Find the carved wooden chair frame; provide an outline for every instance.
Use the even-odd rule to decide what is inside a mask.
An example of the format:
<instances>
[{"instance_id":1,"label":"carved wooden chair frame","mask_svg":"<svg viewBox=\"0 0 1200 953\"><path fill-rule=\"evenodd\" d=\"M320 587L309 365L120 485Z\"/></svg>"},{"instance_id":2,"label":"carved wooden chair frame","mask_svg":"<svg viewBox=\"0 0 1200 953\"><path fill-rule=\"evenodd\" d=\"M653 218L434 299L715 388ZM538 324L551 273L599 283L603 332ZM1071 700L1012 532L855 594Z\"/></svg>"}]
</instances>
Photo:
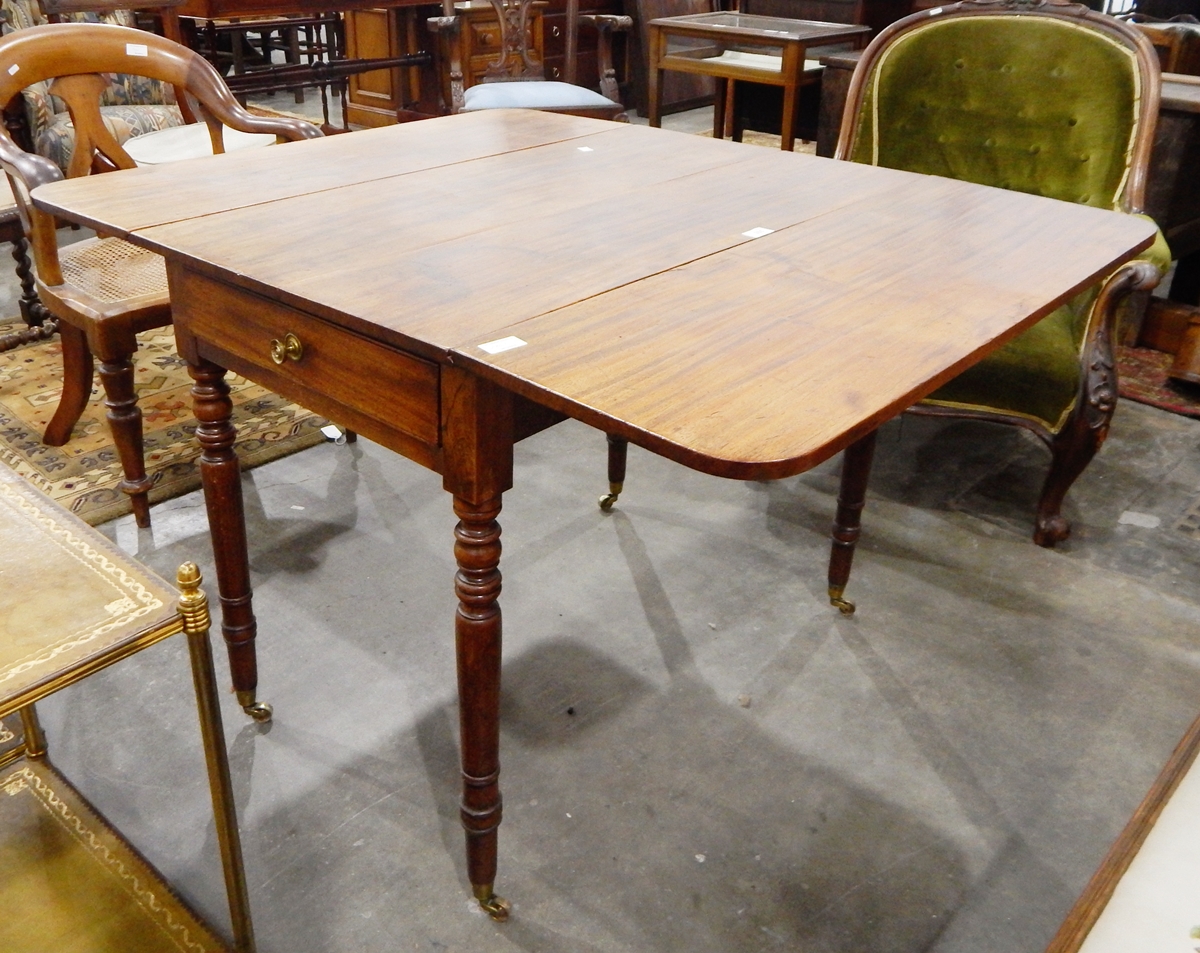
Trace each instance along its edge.
<instances>
[{"instance_id":1,"label":"carved wooden chair frame","mask_svg":"<svg viewBox=\"0 0 1200 953\"><path fill-rule=\"evenodd\" d=\"M528 42L531 6L537 0L489 0L496 12L501 34L499 58L489 64L484 74L488 82L538 81L545 78L542 62L532 57ZM619 88L612 56L612 33L632 29L632 17L607 14L580 14L578 0L567 0L565 26L566 31L563 82L577 86L577 55L578 33L581 24L588 24L596 29L598 36L597 50L600 94L619 104ZM465 84L460 49L454 38L461 27L461 19L454 10L454 0L442 0L443 16L428 19L431 31L447 36L443 48L449 50L449 62L442 68L448 68L451 100L446 106L454 115L463 109ZM517 71L510 69L513 63L519 64Z\"/></svg>"},{"instance_id":2,"label":"carved wooden chair frame","mask_svg":"<svg viewBox=\"0 0 1200 953\"><path fill-rule=\"evenodd\" d=\"M75 129L75 146L67 176L136 167L105 125L98 108L99 93L108 84L101 74L121 73L145 76L173 85L186 121L206 123L215 154L224 151L221 128L276 135L280 140L320 137L317 127L298 119L254 117L233 98L220 75L204 58L170 39L113 24L47 24L15 32L0 40L0 102L7 103L28 85L53 79L53 94L66 101ZM18 147L5 128L0 128L0 166L9 177L25 233L30 240L37 269L37 289L44 306L59 320L63 343L64 395L43 439L52 446L66 443L90 396L94 356L100 359L109 422L125 474L121 487L130 496L139 525L149 526L147 493L154 480L146 476L142 450L141 416L133 386L132 358L138 332L170 324L171 314L165 286L159 291L140 290L116 301L98 298L65 280L53 216L34 208L29 195L37 186L65 178L54 162Z\"/></svg>"},{"instance_id":3,"label":"carved wooden chair frame","mask_svg":"<svg viewBox=\"0 0 1200 953\"><path fill-rule=\"evenodd\" d=\"M1117 381L1113 358L1113 345L1119 308L1130 292L1152 288L1160 278L1156 269L1145 263L1131 263L1120 269L1104 283L1085 333L1081 356L1082 371L1074 409L1056 434L1028 417L993 412L960 410L931 404L917 404L906 412L923 415L967 418L1022 426L1037 435L1051 449L1052 461L1038 504L1033 540L1048 548L1067 538L1071 527L1060 511L1066 493L1101 446L1107 435L1117 399ZM1142 213L1161 88L1161 74L1157 55L1147 38L1136 28L1066 0L966 0L962 3L920 13L886 27L868 46L851 81L835 158L846 159L852 154L859 125L857 121L871 75L882 54L895 40L934 21L1003 14L1059 20L1089 27L1128 48L1136 58L1142 86L1127 176L1113 208L1133 215Z\"/></svg>"}]
</instances>

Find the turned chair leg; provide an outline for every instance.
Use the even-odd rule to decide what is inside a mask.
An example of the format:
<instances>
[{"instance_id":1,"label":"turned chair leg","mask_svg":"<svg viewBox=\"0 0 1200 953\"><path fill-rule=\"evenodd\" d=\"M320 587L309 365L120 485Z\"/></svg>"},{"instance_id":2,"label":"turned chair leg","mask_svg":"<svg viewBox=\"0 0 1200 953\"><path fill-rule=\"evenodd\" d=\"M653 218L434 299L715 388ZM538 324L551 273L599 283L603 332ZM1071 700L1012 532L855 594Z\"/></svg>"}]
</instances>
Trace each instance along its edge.
<instances>
[{"instance_id":1,"label":"turned chair leg","mask_svg":"<svg viewBox=\"0 0 1200 953\"><path fill-rule=\"evenodd\" d=\"M142 418L134 388L134 372L131 357L123 354L114 360L101 362L99 371L106 397L107 418L125 475L119 488L129 495L137 525L144 528L151 526L147 494L154 481L146 475L144 462Z\"/></svg>"},{"instance_id":2,"label":"turned chair leg","mask_svg":"<svg viewBox=\"0 0 1200 953\"><path fill-rule=\"evenodd\" d=\"M611 510L622 491L626 472L628 442L625 438L608 433L607 437L608 451L608 470L609 492L599 498L598 502L601 509L606 512Z\"/></svg>"},{"instance_id":3,"label":"turned chair leg","mask_svg":"<svg viewBox=\"0 0 1200 953\"><path fill-rule=\"evenodd\" d=\"M62 395L55 413L43 436L43 442L49 446L62 446L69 440L72 431L82 414L90 398L94 374L94 364L93 357L84 332L71 325L61 323L59 329L62 351L64 378Z\"/></svg>"},{"instance_id":4,"label":"turned chair leg","mask_svg":"<svg viewBox=\"0 0 1200 953\"><path fill-rule=\"evenodd\" d=\"M28 242L23 236L14 240L12 244L12 256L16 264L16 271L22 290L19 306L22 318L29 328L41 328L52 325L42 337L48 337L53 334L58 322L39 299L36 290L36 285L28 252L29 248Z\"/></svg>"}]
</instances>

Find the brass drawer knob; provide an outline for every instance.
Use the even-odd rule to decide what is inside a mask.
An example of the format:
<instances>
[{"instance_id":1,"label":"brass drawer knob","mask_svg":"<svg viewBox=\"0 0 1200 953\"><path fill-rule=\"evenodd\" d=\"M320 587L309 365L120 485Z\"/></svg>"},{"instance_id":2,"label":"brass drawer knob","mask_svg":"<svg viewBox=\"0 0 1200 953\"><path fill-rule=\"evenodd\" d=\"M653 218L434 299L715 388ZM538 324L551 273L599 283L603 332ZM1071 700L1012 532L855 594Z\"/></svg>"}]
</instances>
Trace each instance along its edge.
<instances>
[{"instance_id":1,"label":"brass drawer knob","mask_svg":"<svg viewBox=\"0 0 1200 953\"><path fill-rule=\"evenodd\" d=\"M298 362L303 356L303 345L295 334L288 332L282 340L276 339L271 340L271 357L274 363L281 366L287 358Z\"/></svg>"}]
</instances>

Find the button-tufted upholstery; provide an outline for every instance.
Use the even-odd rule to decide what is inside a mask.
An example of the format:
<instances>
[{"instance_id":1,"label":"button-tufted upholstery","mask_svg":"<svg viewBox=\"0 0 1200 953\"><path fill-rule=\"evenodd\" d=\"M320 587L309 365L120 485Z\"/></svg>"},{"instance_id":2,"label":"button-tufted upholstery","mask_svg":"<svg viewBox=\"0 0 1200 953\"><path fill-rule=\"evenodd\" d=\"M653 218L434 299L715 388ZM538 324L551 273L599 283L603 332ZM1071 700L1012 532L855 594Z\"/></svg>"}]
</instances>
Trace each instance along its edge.
<instances>
[{"instance_id":1,"label":"button-tufted upholstery","mask_svg":"<svg viewBox=\"0 0 1200 953\"><path fill-rule=\"evenodd\" d=\"M1139 212L1160 87L1153 49L1128 26L1055 0L1032 3L971 1L915 15L885 30L870 46L856 70L837 157L880 166L949 177L1117 211ZM993 354L935 392L914 411L964 414L1026 425L1049 443L1055 456L1040 505L1035 540L1051 546L1070 531L1058 513L1064 493L1104 439L1115 393L1115 376L1108 353L1116 303L1096 286L1083 292ZM1165 272L1170 255L1162 235L1142 257Z\"/></svg>"},{"instance_id":2,"label":"button-tufted upholstery","mask_svg":"<svg viewBox=\"0 0 1200 953\"><path fill-rule=\"evenodd\" d=\"M127 74L112 74L101 98L101 116L109 131L120 145L141 134L183 125L183 117L175 101L174 89L160 81ZM74 127L65 103L49 92L49 82L39 82L22 91L30 140L36 153L54 161L65 173L74 151ZM48 23L36 0L0 0L0 35ZM131 10L109 10L101 13L71 13L62 16L65 22L104 23L133 27L137 24Z\"/></svg>"},{"instance_id":3,"label":"button-tufted upholstery","mask_svg":"<svg viewBox=\"0 0 1200 953\"><path fill-rule=\"evenodd\" d=\"M900 37L879 57L858 116L858 132L852 157L855 161L944 176L1105 208L1115 208L1129 168L1141 91L1134 51L1101 34L1071 22L1014 16L981 16L938 22Z\"/></svg>"}]
</instances>

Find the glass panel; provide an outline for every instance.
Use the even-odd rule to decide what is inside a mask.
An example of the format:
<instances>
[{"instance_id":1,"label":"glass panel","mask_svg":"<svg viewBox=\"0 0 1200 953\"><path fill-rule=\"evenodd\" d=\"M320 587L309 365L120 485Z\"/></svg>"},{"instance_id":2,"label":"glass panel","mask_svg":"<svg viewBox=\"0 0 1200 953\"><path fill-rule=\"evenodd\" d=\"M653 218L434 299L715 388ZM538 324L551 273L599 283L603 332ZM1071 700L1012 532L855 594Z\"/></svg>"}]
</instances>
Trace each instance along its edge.
<instances>
[{"instance_id":1,"label":"glass panel","mask_svg":"<svg viewBox=\"0 0 1200 953\"><path fill-rule=\"evenodd\" d=\"M736 64L750 68L779 72L784 46L768 43L746 43L744 38L730 37L697 38L668 35L666 55L670 57L682 57L690 59L718 60L724 63Z\"/></svg>"}]
</instances>

